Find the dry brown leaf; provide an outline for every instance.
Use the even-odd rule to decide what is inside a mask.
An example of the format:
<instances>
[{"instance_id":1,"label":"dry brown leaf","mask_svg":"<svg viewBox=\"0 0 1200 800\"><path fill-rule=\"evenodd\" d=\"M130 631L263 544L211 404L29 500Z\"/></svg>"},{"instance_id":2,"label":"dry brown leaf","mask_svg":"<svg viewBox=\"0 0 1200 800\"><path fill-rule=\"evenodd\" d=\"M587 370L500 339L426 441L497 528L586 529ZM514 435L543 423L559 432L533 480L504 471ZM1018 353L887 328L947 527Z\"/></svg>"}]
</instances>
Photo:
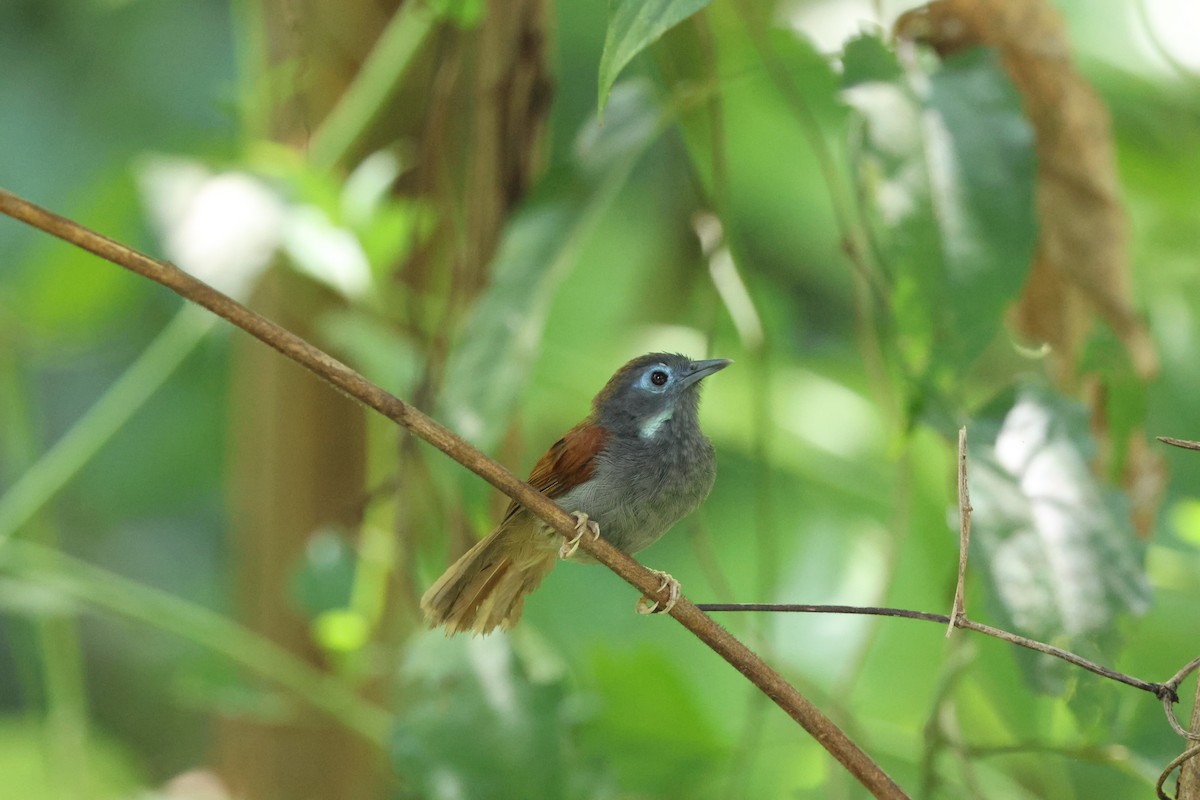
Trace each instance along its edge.
<instances>
[{"instance_id":1,"label":"dry brown leaf","mask_svg":"<svg viewBox=\"0 0 1200 800\"><path fill-rule=\"evenodd\" d=\"M926 43L944 58L974 46L993 46L1021 96L1035 133L1038 168L1036 198L1040 237L1029 277L1011 316L1020 335L1050 347L1050 366L1061 389L1084 392L1092 407L1092 429L1101 443L1102 461L1123 449L1122 481L1134 503L1135 524L1142 535L1148 532L1166 479L1162 459L1146 446L1144 431L1133 431L1124 448L1114 448L1108 437L1103 391L1096 392L1094 378L1079 378L1077 367L1081 352L1098 314L1124 343L1135 371L1144 381L1155 377L1159 364L1155 346L1132 306L1129 269L1127 220L1120 198L1109 112L1087 82L1074 70L1062 18L1046 0L937 0L902 16L895 25L896 38Z\"/></svg>"}]
</instances>

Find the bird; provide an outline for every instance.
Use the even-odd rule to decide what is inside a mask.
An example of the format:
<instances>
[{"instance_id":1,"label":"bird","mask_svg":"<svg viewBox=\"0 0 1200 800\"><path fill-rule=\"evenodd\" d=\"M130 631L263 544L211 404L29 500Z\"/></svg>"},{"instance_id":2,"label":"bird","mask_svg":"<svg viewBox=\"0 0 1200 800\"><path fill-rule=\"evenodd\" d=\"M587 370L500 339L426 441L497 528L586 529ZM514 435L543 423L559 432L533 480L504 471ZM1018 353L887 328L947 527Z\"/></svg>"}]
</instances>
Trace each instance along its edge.
<instances>
[{"instance_id":1,"label":"bird","mask_svg":"<svg viewBox=\"0 0 1200 800\"><path fill-rule=\"evenodd\" d=\"M479 634L511 629L520 617L526 596L537 588L559 559L595 562L577 547L584 534L599 538L632 555L658 540L674 523L697 508L712 490L716 472L714 448L700 428L698 416L701 381L733 363L728 359L692 360L682 354L649 353L625 363L594 398L590 414L551 446L533 468L528 482L570 513L576 524L576 535L568 541L514 500L497 527L456 561L423 595L420 606L430 627L443 627L448 637L460 632ZM670 599L661 607L644 597L636 609L641 613L666 613L679 597L679 583L667 573L654 570Z\"/></svg>"}]
</instances>

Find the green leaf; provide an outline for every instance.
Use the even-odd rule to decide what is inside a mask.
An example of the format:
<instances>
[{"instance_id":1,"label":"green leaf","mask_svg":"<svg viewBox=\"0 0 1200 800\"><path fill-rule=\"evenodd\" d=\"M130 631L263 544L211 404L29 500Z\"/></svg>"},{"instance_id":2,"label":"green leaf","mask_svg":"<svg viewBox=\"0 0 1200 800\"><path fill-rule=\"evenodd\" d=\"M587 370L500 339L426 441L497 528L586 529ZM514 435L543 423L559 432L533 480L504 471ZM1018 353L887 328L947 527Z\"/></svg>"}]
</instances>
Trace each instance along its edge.
<instances>
[{"instance_id":1,"label":"green leaf","mask_svg":"<svg viewBox=\"0 0 1200 800\"><path fill-rule=\"evenodd\" d=\"M94 255L79 248L67 247L48 236L37 236L27 230L20 232L29 239L29 250L24 257L7 260L1 270L4 280L0 287L0 321L15 311L21 327L13 326L8 330L27 328L36 339L71 347L77 342L95 343L105 329L145 312L139 306L150 291L143 282L132 280L120 270L98 265ZM76 193L84 199L58 210L119 241L145 245L140 233L140 208L133 183L121 176L102 174L94 184L79 187Z\"/></svg>"},{"instance_id":2,"label":"green leaf","mask_svg":"<svg viewBox=\"0 0 1200 800\"><path fill-rule=\"evenodd\" d=\"M704 795L704 788L714 780L714 768L727 744L709 718L697 695L689 690L689 680L677 661L658 649L641 647L623 652L600 650L594 653L591 669L597 695L601 701L598 717L582 731L585 741L604 753L623 786L649 796L695 797ZM662 736L665 729L673 733L668 737Z\"/></svg>"},{"instance_id":3,"label":"green leaf","mask_svg":"<svg viewBox=\"0 0 1200 800\"><path fill-rule=\"evenodd\" d=\"M890 82L875 81L852 86L844 95L864 120L855 166L893 283L893 311L904 354L914 372L922 374L935 370L957 374L977 358L1001 330L1003 313L1024 284L1035 247L1037 231L1034 212L1035 166L1033 134L1016 93L993 51L979 48L946 60L937 73ZM855 77L870 74L873 68L855 66Z\"/></svg>"},{"instance_id":4,"label":"green leaf","mask_svg":"<svg viewBox=\"0 0 1200 800\"><path fill-rule=\"evenodd\" d=\"M972 332L980 326L971 324L983 312L987 317L979 346L985 345L997 326L999 314L1023 286L1036 243L1034 138L1032 128L1023 112L1020 98L993 51L978 49L948 61L932 78L927 105L937 116L929 120L926 137L931 194L938 217L946 272L956 304L956 321Z\"/></svg>"},{"instance_id":5,"label":"green leaf","mask_svg":"<svg viewBox=\"0 0 1200 800\"><path fill-rule=\"evenodd\" d=\"M602 122L609 95L617 76L632 58L657 40L670 29L708 5L711 0L610 0L608 26L599 71L598 116Z\"/></svg>"},{"instance_id":6,"label":"green leaf","mask_svg":"<svg viewBox=\"0 0 1200 800\"><path fill-rule=\"evenodd\" d=\"M562 674L539 675L536 654L527 652L524 636L447 639L434 631L413 641L403 670L410 700L394 728L390 753L396 773L421 797L447 797L445 786L455 786L454 796L472 798L495 797L580 798L595 797L599 774L579 757L574 730L578 711L571 703Z\"/></svg>"},{"instance_id":7,"label":"green leaf","mask_svg":"<svg viewBox=\"0 0 1200 800\"><path fill-rule=\"evenodd\" d=\"M98 726L90 727L86 736L78 733L79 758L85 758L87 771L83 776L57 774L55 770L60 767L76 770L84 768L81 764L57 764L46 759L47 725L31 715L27 717L14 715L0 719L0 773L12 794L26 800L52 800L66 796L86 796L95 800L111 800L140 796L138 790L145 785L146 779L134 754L129 751L128 743L110 737ZM82 787L83 794L76 794Z\"/></svg>"},{"instance_id":8,"label":"green leaf","mask_svg":"<svg viewBox=\"0 0 1200 800\"><path fill-rule=\"evenodd\" d=\"M291 592L293 600L310 618L316 618L324 612L342 609L349 605L352 592L357 558L348 540L338 530L324 529L314 534L307 543L301 560L293 572L291 580Z\"/></svg>"},{"instance_id":9,"label":"green leaf","mask_svg":"<svg viewBox=\"0 0 1200 800\"><path fill-rule=\"evenodd\" d=\"M978 545L976 565L982 562L989 588L1008 624L1032 638L1054 641L1075 650L1084 647L1095 651L1101 639L1112 638L1115 623L1122 614L1145 612L1151 599L1140 552L1123 495L1097 479L1089 467L1094 447L1083 407L1046 389L1029 387L1020 391L1004 413L971 430L970 479L973 513L972 543ZM1037 668L1047 678L1043 661Z\"/></svg>"},{"instance_id":10,"label":"green leaf","mask_svg":"<svg viewBox=\"0 0 1200 800\"><path fill-rule=\"evenodd\" d=\"M370 622L361 614L356 611L342 608L324 611L317 615L313 621L312 630L314 640L325 650L343 653L354 652L364 647L369 640L371 629Z\"/></svg>"},{"instance_id":11,"label":"green leaf","mask_svg":"<svg viewBox=\"0 0 1200 800\"><path fill-rule=\"evenodd\" d=\"M440 20L449 22L460 28L468 30L477 27L485 15L486 7L484 0L434 0L432 5L436 16Z\"/></svg>"},{"instance_id":12,"label":"green leaf","mask_svg":"<svg viewBox=\"0 0 1200 800\"><path fill-rule=\"evenodd\" d=\"M507 226L492 266L492 282L476 304L450 355L440 414L450 426L483 450L492 450L505 430L513 407L527 384L530 369L541 344L541 333L556 289L574 263L576 253L625 182L636 161L660 129L662 113L643 86L626 84L614 91L609 124L599 129L593 122L585 125L577 145L575 162L548 175Z\"/></svg>"},{"instance_id":13,"label":"green leaf","mask_svg":"<svg viewBox=\"0 0 1200 800\"><path fill-rule=\"evenodd\" d=\"M1119 482L1129 468L1130 443L1133 438L1140 436L1149 412L1149 388L1138 373L1128 350L1110 327L1102 325L1096 327L1086 344L1079 366L1080 374L1098 374L1104 388L1102 397L1103 409L1099 415L1106 427L1103 434L1111 450L1108 461L1108 479Z\"/></svg>"},{"instance_id":14,"label":"green leaf","mask_svg":"<svg viewBox=\"0 0 1200 800\"><path fill-rule=\"evenodd\" d=\"M864 34L848 40L844 47L842 59L842 88L850 88L860 84L874 82L894 82L900 79L903 74L893 50L879 36Z\"/></svg>"},{"instance_id":15,"label":"green leaf","mask_svg":"<svg viewBox=\"0 0 1200 800\"><path fill-rule=\"evenodd\" d=\"M392 393L402 397L410 396L421 374L423 356L416 348L411 340L386 321L357 309L334 309L321 315L316 324L319 332L334 354L352 364L375 383Z\"/></svg>"}]
</instances>

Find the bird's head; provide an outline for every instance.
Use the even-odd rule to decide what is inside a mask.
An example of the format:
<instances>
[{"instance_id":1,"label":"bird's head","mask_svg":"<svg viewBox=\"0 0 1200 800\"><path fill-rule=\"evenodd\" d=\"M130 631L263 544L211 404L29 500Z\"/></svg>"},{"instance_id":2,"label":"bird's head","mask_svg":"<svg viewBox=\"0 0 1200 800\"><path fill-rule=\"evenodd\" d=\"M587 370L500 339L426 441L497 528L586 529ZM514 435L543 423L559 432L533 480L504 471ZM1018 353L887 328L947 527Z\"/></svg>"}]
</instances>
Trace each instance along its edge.
<instances>
[{"instance_id":1,"label":"bird's head","mask_svg":"<svg viewBox=\"0 0 1200 800\"><path fill-rule=\"evenodd\" d=\"M733 363L726 359L693 361L681 354L651 353L630 361L613 376L594 401L595 419L608 431L623 435L635 435L645 439L653 439L668 421L675 419L694 420L698 409L700 383L706 377Z\"/></svg>"}]
</instances>

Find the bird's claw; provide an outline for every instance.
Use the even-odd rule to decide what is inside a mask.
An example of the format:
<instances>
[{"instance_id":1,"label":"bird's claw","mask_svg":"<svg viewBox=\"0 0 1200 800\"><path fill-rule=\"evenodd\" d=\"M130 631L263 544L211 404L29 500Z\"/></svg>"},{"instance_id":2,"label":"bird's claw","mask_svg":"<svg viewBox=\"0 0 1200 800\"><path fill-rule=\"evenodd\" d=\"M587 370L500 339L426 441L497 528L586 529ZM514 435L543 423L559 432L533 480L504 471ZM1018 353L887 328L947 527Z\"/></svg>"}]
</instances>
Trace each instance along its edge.
<instances>
[{"instance_id":1,"label":"bird's claw","mask_svg":"<svg viewBox=\"0 0 1200 800\"><path fill-rule=\"evenodd\" d=\"M661 582L657 591L668 590L668 600L660 609L658 601L648 597L640 598L635 608L638 614L664 614L670 612L680 598L681 592L680 583L669 574L658 570L650 570L659 577Z\"/></svg>"},{"instance_id":2,"label":"bird's claw","mask_svg":"<svg viewBox=\"0 0 1200 800\"><path fill-rule=\"evenodd\" d=\"M578 548L580 541L586 532L591 532L594 541L600 537L599 525L584 512L578 511L569 514L576 523L576 536L570 540L564 541L560 547L559 553L560 559L569 559Z\"/></svg>"}]
</instances>

